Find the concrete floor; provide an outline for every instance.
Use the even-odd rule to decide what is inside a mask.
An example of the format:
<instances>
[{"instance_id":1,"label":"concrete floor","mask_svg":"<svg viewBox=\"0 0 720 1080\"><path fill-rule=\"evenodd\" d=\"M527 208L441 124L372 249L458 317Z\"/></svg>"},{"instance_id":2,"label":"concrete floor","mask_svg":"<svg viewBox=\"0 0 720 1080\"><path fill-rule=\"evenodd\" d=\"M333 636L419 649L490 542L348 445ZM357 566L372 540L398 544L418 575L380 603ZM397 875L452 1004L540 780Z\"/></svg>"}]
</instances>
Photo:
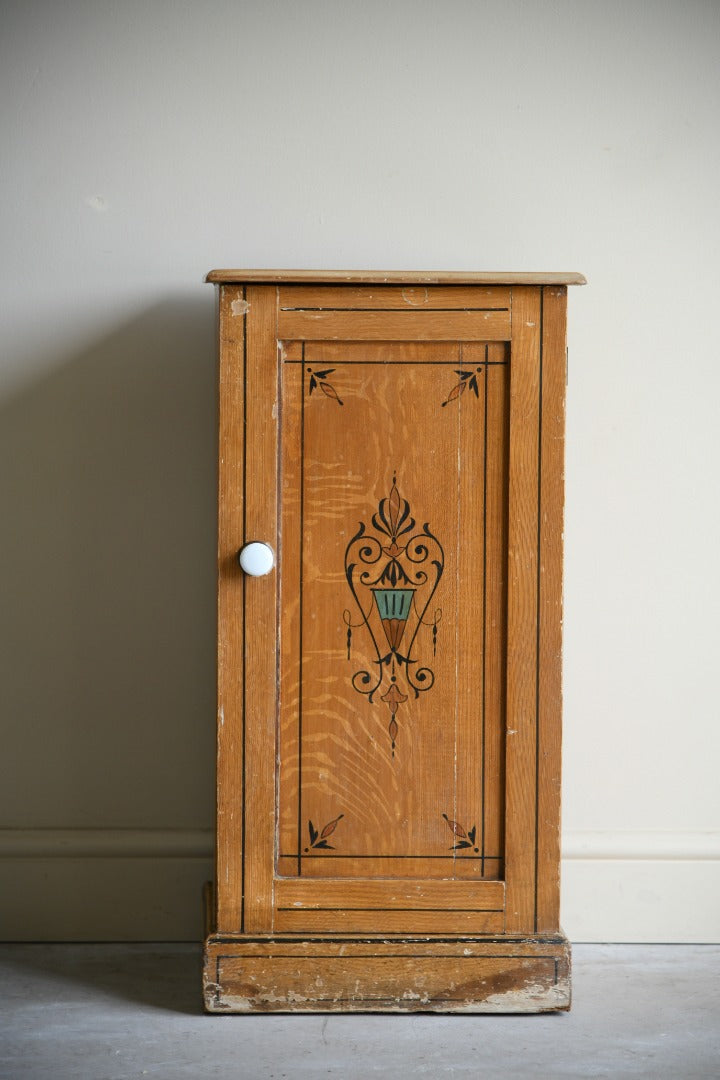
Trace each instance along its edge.
<instances>
[{"instance_id":1,"label":"concrete floor","mask_svg":"<svg viewBox=\"0 0 720 1080\"><path fill-rule=\"evenodd\" d=\"M531 1016L205 1016L200 1005L200 950L188 945L0 945L0 1077L4 1080L125 1080L147 1077L169 1080L220 1078L259 1080L406 1078L476 1077L480 1080L647 1077L656 1080L717 1080L720 1076L720 946L666 946L586 945L574 947L574 1002L571 1014Z\"/></svg>"}]
</instances>

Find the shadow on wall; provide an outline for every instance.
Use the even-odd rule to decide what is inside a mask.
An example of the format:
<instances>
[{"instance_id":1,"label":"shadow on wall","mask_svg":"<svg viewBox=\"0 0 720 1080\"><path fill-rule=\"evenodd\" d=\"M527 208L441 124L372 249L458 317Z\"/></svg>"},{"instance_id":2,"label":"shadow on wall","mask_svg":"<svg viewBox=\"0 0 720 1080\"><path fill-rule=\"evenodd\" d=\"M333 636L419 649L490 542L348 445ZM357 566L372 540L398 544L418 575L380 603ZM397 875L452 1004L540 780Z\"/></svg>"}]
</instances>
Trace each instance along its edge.
<instances>
[{"instance_id":1,"label":"shadow on wall","mask_svg":"<svg viewBox=\"0 0 720 1080\"><path fill-rule=\"evenodd\" d=\"M6 828L134 827L208 828L212 825L214 734L216 430L215 349L212 304L168 301L151 308L0 407L0 442L3 557L0 616L3 638L0 682L5 762L12 762L0 791L0 820Z\"/></svg>"}]
</instances>

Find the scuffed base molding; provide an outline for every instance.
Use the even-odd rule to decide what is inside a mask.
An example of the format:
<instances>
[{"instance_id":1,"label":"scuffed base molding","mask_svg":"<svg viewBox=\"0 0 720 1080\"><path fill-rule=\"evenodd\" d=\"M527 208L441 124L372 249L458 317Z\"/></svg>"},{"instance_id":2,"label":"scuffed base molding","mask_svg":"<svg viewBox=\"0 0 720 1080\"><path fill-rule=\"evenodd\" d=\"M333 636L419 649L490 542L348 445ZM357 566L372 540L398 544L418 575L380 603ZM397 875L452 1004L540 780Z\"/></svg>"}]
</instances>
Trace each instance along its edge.
<instances>
[{"instance_id":1,"label":"scuffed base molding","mask_svg":"<svg viewBox=\"0 0 720 1080\"><path fill-rule=\"evenodd\" d=\"M305 1012L372 1012L533 1013L568 1009L570 1005L570 949L565 938L502 941L451 937L440 939L381 938L376 940L339 937L303 940L281 937L267 938L213 935L206 942L204 969L205 1008L212 1013Z\"/></svg>"},{"instance_id":2,"label":"scuffed base molding","mask_svg":"<svg viewBox=\"0 0 720 1080\"><path fill-rule=\"evenodd\" d=\"M201 895L204 883L213 876L212 837L210 830L0 830L0 937L7 941L199 941L203 936ZM562 924L571 942L720 942L720 832L659 832L578 832L566 834L562 872Z\"/></svg>"}]
</instances>

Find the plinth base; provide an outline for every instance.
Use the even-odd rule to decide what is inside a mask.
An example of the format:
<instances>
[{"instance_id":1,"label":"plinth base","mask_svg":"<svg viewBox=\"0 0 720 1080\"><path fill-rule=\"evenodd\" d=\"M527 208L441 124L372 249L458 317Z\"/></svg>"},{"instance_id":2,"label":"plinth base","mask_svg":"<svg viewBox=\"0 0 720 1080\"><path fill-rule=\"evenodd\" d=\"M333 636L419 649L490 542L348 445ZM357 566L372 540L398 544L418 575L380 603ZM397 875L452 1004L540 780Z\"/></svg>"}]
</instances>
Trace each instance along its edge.
<instances>
[{"instance_id":1,"label":"plinth base","mask_svg":"<svg viewBox=\"0 0 720 1080\"><path fill-rule=\"evenodd\" d=\"M332 937L324 938L271 937L213 934L206 941L204 972L205 1007L210 1013L333 1012L532 1013L570 1009L570 945L563 935L531 939L487 938Z\"/></svg>"}]
</instances>

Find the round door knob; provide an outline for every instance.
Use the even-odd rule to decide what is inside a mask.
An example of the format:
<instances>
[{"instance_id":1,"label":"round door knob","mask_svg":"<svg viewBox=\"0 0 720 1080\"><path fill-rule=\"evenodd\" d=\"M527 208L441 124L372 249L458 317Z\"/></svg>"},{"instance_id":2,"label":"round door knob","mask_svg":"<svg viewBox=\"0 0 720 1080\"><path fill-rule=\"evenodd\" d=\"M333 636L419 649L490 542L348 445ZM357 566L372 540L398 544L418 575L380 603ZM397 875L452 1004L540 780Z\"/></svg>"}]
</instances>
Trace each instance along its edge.
<instances>
[{"instance_id":1,"label":"round door knob","mask_svg":"<svg viewBox=\"0 0 720 1080\"><path fill-rule=\"evenodd\" d=\"M272 570L275 561L273 550L264 542L249 542L238 552L238 561L244 572L250 576L264 576Z\"/></svg>"}]
</instances>

